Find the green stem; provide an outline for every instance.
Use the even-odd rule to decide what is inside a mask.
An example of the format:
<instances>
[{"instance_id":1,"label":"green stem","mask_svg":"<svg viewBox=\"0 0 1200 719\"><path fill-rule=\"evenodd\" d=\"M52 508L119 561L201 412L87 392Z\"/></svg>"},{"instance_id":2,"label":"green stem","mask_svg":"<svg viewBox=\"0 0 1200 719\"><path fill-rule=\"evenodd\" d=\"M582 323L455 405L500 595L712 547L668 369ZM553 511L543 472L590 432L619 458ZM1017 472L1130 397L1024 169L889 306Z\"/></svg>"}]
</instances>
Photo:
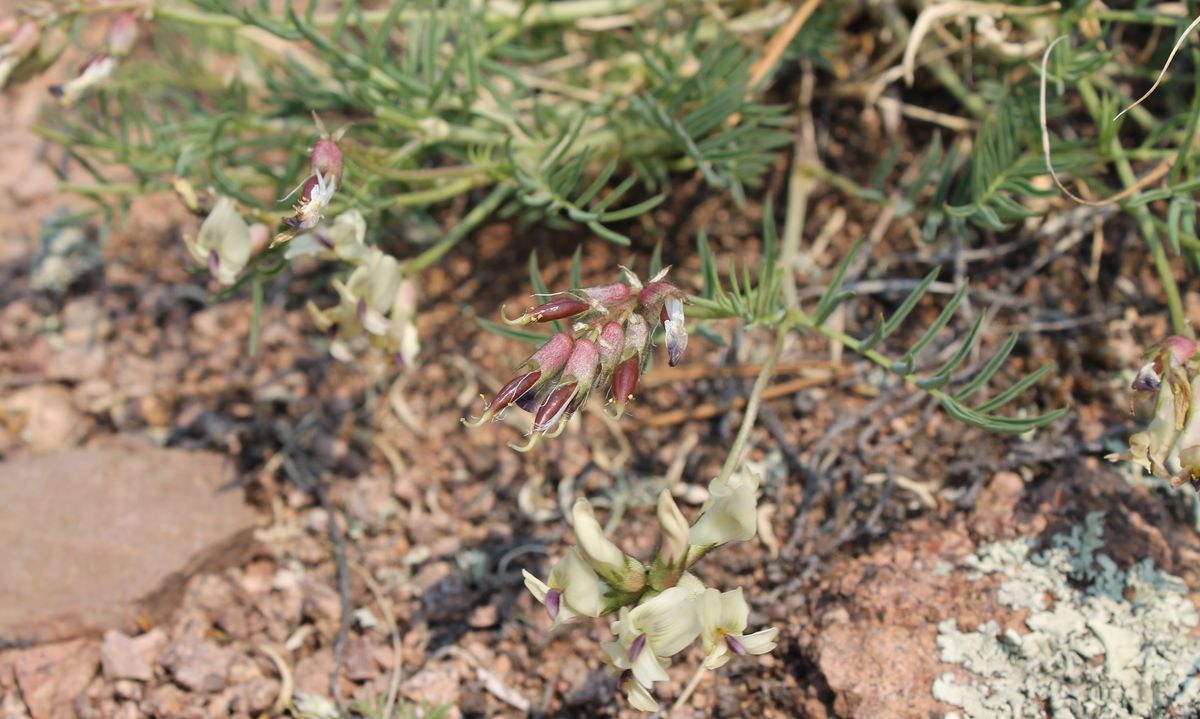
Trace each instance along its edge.
<instances>
[{"instance_id":1,"label":"green stem","mask_svg":"<svg viewBox=\"0 0 1200 719\"><path fill-rule=\"evenodd\" d=\"M447 252L476 228L502 204L512 193L514 189L511 184L503 183L496 186L485 200L474 208L451 230L439 241L414 258L404 264L404 272L410 275L425 269L435 263Z\"/></svg>"},{"instance_id":2,"label":"green stem","mask_svg":"<svg viewBox=\"0 0 1200 719\"><path fill-rule=\"evenodd\" d=\"M1146 207L1141 205L1124 204L1123 209L1137 220L1142 234L1148 247L1165 294L1174 334L1192 336L1192 332L1187 322L1178 285L1164 246L1159 238L1152 219ZM1137 178L1129 161L1122 156L1119 139L1114 136L1110 149L1118 175L1126 188L1135 186ZM1098 95L1088 79L1079 82L1079 92L1094 119L1098 120L1102 105ZM1138 197L1142 193L1138 192L1131 199Z\"/></svg>"},{"instance_id":3,"label":"green stem","mask_svg":"<svg viewBox=\"0 0 1200 719\"><path fill-rule=\"evenodd\" d=\"M742 455L756 421L763 394L782 351L786 337L790 327L784 324L777 328L774 343L756 379L747 402L741 425L718 478L717 482L726 482L741 463Z\"/></svg>"}]
</instances>

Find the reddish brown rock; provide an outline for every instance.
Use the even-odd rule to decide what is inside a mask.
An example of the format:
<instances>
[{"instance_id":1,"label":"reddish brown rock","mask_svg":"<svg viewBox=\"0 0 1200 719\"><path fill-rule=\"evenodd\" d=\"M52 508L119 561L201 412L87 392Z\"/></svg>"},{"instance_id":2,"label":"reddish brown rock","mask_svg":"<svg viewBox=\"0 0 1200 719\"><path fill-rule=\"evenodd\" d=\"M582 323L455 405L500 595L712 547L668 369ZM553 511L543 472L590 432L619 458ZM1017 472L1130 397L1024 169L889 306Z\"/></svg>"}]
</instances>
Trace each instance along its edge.
<instances>
[{"instance_id":1,"label":"reddish brown rock","mask_svg":"<svg viewBox=\"0 0 1200 719\"><path fill-rule=\"evenodd\" d=\"M133 634L140 618L162 622L179 601L187 578L200 572L217 570L246 558L257 519L237 490L219 490L233 478L225 459L215 454L174 450L128 449L76 450L0 463L0 566L0 642L50 641L85 635L97 636L111 628Z\"/></svg>"},{"instance_id":2,"label":"reddish brown rock","mask_svg":"<svg viewBox=\"0 0 1200 719\"><path fill-rule=\"evenodd\" d=\"M168 646L159 657L159 663L171 672L172 677L177 684L194 693L211 693L219 691L225 687L233 654L231 650L219 647L211 641L202 641L190 635Z\"/></svg>"},{"instance_id":3,"label":"reddish brown rock","mask_svg":"<svg viewBox=\"0 0 1200 719\"><path fill-rule=\"evenodd\" d=\"M21 651L14 661L14 674L23 699L33 719L73 719L76 715L74 708L75 699L85 690L97 670L99 651L96 641L76 640L67 642L43 645Z\"/></svg>"}]
</instances>

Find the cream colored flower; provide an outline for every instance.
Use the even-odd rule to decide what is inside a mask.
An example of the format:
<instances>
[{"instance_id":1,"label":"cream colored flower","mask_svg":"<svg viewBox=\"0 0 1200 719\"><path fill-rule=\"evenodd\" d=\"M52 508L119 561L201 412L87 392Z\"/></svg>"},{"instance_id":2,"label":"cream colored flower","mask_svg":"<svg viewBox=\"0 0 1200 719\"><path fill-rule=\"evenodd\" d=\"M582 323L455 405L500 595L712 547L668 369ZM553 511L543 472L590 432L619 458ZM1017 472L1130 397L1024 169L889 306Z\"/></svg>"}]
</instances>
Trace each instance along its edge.
<instances>
[{"instance_id":1,"label":"cream colored flower","mask_svg":"<svg viewBox=\"0 0 1200 719\"><path fill-rule=\"evenodd\" d=\"M605 585L582 557L577 548L572 548L552 569L547 582L543 582L527 571L523 571L526 587L537 600L545 606L556 626L563 623L572 621L580 616L599 617L605 609L604 593Z\"/></svg>"},{"instance_id":2,"label":"cream colored flower","mask_svg":"<svg viewBox=\"0 0 1200 719\"><path fill-rule=\"evenodd\" d=\"M303 256L315 256L329 260L338 260L358 264L370 259L372 249L365 243L366 227L364 216L357 210L349 210L338 215L328 227L301 234L289 243L285 256L288 260Z\"/></svg>"},{"instance_id":3,"label":"cream colored flower","mask_svg":"<svg viewBox=\"0 0 1200 719\"><path fill-rule=\"evenodd\" d=\"M757 475L744 468L733 474L726 482L717 477L709 485L710 498L701 509L701 515L690 530L690 544L701 547L708 547L732 541L744 541L753 537L757 529L756 503L759 480Z\"/></svg>"},{"instance_id":4,"label":"cream colored flower","mask_svg":"<svg viewBox=\"0 0 1200 719\"><path fill-rule=\"evenodd\" d=\"M596 519L590 502L584 498L579 498L572 507L573 526L577 540L577 544L583 556L600 575L615 585L619 585L626 572L627 563L625 554L617 545L607 538L602 527Z\"/></svg>"},{"instance_id":5,"label":"cream colored flower","mask_svg":"<svg viewBox=\"0 0 1200 719\"><path fill-rule=\"evenodd\" d=\"M655 655L662 657L674 656L696 640L700 632L700 626L696 603L686 587L675 586L641 601L639 605L626 614L622 613L622 619L614 622L613 630L623 644L629 644L640 635L645 635L649 646Z\"/></svg>"},{"instance_id":6,"label":"cream colored flower","mask_svg":"<svg viewBox=\"0 0 1200 719\"><path fill-rule=\"evenodd\" d=\"M689 524L676 504L669 490L664 489L660 494L657 506L657 515L662 535L662 545L659 551L659 557L673 567L681 567L686 560L689 547Z\"/></svg>"},{"instance_id":7,"label":"cream colored flower","mask_svg":"<svg viewBox=\"0 0 1200 719\"><path fill-rule=\"evenodd\" d=\"M195 237L185 236L185 243L189 251L198 262L207 265L212 275L221 283L227 285L233 284L250 259L253 240L250 228L237 211L234 203L229 197L219 197L208 217L201 225Z\"/></svg>"},{"instance_id":8,"label":"cream colored flower","mask_svg":"<svg viewBox=\"0 0 1200 719\"><path fill-rule=\"evenodd\" d=\"M749 609L740 587L734 590L722 593L715 589L708 589L699 597L699 617L702 628L701 632L702 648L706 656L704 666L710 669L715 669L727 663L733 654L763 654L775 649L778 632L777 628L770 628L748 635L743 634L748 620Z\"/></svg>"}]
</instances>

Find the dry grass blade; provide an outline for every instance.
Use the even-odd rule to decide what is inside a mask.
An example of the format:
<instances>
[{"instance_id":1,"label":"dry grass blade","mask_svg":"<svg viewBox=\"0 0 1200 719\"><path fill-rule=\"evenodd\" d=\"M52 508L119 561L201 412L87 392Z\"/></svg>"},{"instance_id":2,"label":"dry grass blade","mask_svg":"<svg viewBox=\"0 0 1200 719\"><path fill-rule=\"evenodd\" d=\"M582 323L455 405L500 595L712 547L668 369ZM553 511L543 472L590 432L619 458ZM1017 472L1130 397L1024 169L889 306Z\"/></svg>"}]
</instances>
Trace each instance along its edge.
<instances>
[{"instance_id":1,"label":"dry grass blade","mask_svg":"<svg viewBox=\"0 0 1200 719\"><path fill-rule=\"evenodd\" d=\"M1051 144L1047 118L1047 79L1049 58L1053 49L1067 37L1062 35L1048 45L1042 56L1039 90L1039 121L1044 162L1048 173L1056 186L1068 197L1079 204L1096 207L1101 207L1119 202L1130 197L1163 178L1170 170L1174 164L1174 157L1166 158L1145 175L1121 191L1103 200L1090 200L1080 196L1066 187L1052 165Z\"/></svg>"}]
</instances>

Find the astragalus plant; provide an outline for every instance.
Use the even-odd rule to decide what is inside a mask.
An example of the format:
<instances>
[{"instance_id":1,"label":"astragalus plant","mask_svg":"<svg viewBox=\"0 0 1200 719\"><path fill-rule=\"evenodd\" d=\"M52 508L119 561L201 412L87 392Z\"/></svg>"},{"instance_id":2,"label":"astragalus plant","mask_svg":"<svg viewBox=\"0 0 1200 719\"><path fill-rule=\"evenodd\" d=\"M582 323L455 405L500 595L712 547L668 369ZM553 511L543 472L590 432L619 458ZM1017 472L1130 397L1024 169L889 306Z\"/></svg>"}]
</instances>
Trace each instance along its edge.
<instances>
[{"instance_id":1,"label":"astragalus plant","mask_svg":"<svg viewBox=\"0 0 1200 719\"><path fill-rule=\"evenodd\" d=\"M98 0L32 7L0 20L0 84L19 82L48 67L73 37L92 58L51 97L39 132L66 150L79 171L64 188L97 199L96 212L111 215L143 193L169 189L203 222L184 240L196 272L209 274L224 298L249 289L254 305L253 348L266 282L303 257L336 263L332 301L310 301L309 313L339 361L379 351L405 364L420 362L416 330L419 276L491 217L581 232L623 245L642 232L678 177L693 178L743 204L793 139L794 116L760 99L762 88L783 57L786 44L759 58L741 39L773 33L785 19L794 38L800 11L778 4L593 0L360 4L237 2L230 0ZM544 580L527 572L525 584L556 622L612 615L613 639L598 648L636 707L650 711L659 706L650 691L673 658L699 641L706 669L775 648L777 629L751 627L743 588L708 588L692 570L700 560L757 533L759 479L744 463L748 440L788 335L814 332L861 355L892 375L933 395L954 418L995 432L1023 433L1052 422L1067 410L1004 409L1047 373L1049 366L980 400L1019 340L1014 332L989 360L973 358L987 315L981 313L954 345L938 338L967 296L963 283L916 341L890 355L882 352L929 291L938 272L923 278L895 309L858 338L828 322L853 293L842 288L858 245L829 273L819 299L805 307L795 288L799 227L789 206L790 237L780 243L768 202L760 256L723 274L703 235L697 240L701 286L689 288L653 255L646 278L614 266L611 284L582 287L577 253L570 286L553 293L531 272L536 299L527 312L483 325L538 345L469 426L523 409L532 415L525 451L558 434L586 402L608 403L619 422L659 342L673 366L687 349L690 327L721 319L772 333L773 341L751 391L736 438L700 512L690 521L665 492L656 505L662 540L653 558L634 558L606 537L585 498L571 512L576 542ZM937 228L946 185L960 168L948 160L946 173L922 176L937 185L929 224ZM811 61L827 36L816 32L791 50ZM980 223L989 224L988 202L978 201ZM1007 115L992 122L1006 132Z\"/></svg>"}]
</instances>

